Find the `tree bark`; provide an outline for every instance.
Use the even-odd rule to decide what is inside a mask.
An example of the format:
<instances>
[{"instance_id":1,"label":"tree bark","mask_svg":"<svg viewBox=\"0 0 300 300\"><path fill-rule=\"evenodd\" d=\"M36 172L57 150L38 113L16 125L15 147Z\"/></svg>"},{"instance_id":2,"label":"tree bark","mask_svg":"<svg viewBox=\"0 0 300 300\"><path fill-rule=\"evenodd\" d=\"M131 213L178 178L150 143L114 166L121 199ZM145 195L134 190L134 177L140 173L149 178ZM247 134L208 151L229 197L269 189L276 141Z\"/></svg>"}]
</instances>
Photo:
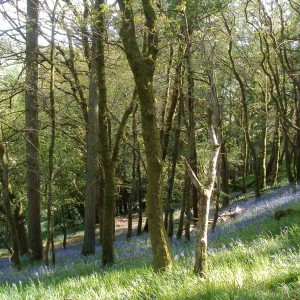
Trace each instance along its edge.
<instances>
[{"instance_id":1,"label":"tree bark","mask_svg":"<svg viewBox=\"0 0 300 300\"><path fill-rule=\"evenodd\" d=\"M86 184L84 214L84 224L85 224L83 245L81 255L90 255L95 253L96 241L95 232L96 210L96 206L98 191L97 192L98 186L97 187L98 179L98 140L99 134L98 117L98 103L99 95L98 91L97 64L98 63L97 58L99 54L97 46L98 32L93 23L92 26L93 35L92 40L92 55L90 65L90 73L88 113L87 142L87 163ZM96 11L100 7L95 7Z\"/></svg>"},{"instance_id":2,"label":"tree bark","mask_svg":"<svg viewBox=\"0 0 300 300\"><path fill-rule=\"evenodd\" d=\"M19 241L20 249L20 255L22 255L28 253L28 240L24 222L23 211L23 207L22 202L19 201L16 205L14 212L14 217L17 229Z\"/></svg>"},{"instance_id":3,"label":"tree bark","mask_svg":"<svg viewBox=\"0 0 300 300\"><path fill-rule=\"evenodd\" d=\"M221 178L222 176L221 183L221 189L223 194L222 197L222 205L223 207L229 205L229 184L228 167L228 163L226 146L225 142L223 138L221 138L221 150L220 148L221 154Z\"/></svg>"},{"instance_id":4,"label":"tree bark","mask_svg":"<svg viewBox=\"0 0 300 300\"><path fill-rule=\"evenodd\" d=\"M168 224L167 229L168 235L171 239L173 236L174 227L173 224L174 213L173 200L173 192L176 169L178 157L179 145L180 136L181 128L180 130L181 124L181 117L183 106L182 108L182 103L183 99L181 99L179 105L178 109L177 122L177 127L175 130L174 144L172 153L171 164L171 170L170 175L168 180L167 197L168 218Z\"/></svg>"},{"instance_id":5,"label":"tree bark","mask_svg":"<svg viewBox=\"0 0 300 300\"><path fill-rule=\"evenodd\" d=\"M210 137L211 147L212 145L210 164L208 171L208 179L207 183L205 187L200 183L195 174L185 159L186 166L190 177L193 184L197 189L200 197L199 206L199 219L197 225L197 234L196 251L194 268L194 272L198 274L202 277L206 277L207 269L207 241L208 223L210 203L212 193L216 176L217 163L220 147L218 143L217 137L215 133L214 128L212 121L212 113L209 109L208 114L208 129Z\"/></svg>"},{"instance_id":6,"label":"tree bark","mask_svg":"<svg viewBox=\"0 0 300 300\"><path fill-rule=\"evenodd\" d=\"M153 263L155 271L170 269L172 265L172 261L170 252L170 248L163 223L162 210L162 154L159 131L157 125L155 103L153 91L153 78L157 53L158 35L156 25L156 15L153 6L153 1L149 0L143 0L142 2L145 16L147 21L146 25L148 29L147 50L143 55L138 46L134 25L134 16L130 1L117 0L122 13L122 22L120 35L121 35L129 64L133 73L136 86L139 97L142 123L143 140L145 145L147 166L147 181L148 179L146 202L147 200L147 214L149 225L150 236L153 253Z\"/></svg>"},{"instance_id":7,"label":"tree bark","mask_svg":"<svg viewBox=\"0 0 300 300\"><path fill-rule=\"evenodd\" d=\"M137 160L137 171L136 169L137 175L137 188L138 204L139 202L138 209L138 218L137 235L141 235L142 234L143 208L143 203L142 192L141 187L142 189L141 172L140 163L141 159L140 155L140 148L138 140L137 142L137 149L138 153Z\"/></svg>"},{"instance_id":8,"label":"tree bark","mask_svg":"<svg viewBox=\"0 0 300 300\"><path fill-rule=\"evenodd\" d=\"M25 101L26 136L27 176L28 217L28 243L30 258L32 260L41 260L43 256L42 246L41 229L40 200L40 185L39 162L39 130L38 107L38 20L39 0L27 0L27 11L26 34L26 78Z\"/></svg>"}]
</instances>

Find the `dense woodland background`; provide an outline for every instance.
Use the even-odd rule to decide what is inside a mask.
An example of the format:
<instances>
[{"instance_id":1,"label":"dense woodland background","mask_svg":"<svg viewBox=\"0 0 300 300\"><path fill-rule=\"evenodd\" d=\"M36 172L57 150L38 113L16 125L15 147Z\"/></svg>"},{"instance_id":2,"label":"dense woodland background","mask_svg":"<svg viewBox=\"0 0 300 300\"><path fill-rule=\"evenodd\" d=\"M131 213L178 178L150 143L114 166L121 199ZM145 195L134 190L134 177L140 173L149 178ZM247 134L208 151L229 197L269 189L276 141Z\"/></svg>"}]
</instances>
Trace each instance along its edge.
<instances>
[{"instance_id":1,"label":"dense woodland background","mask_svg":"<svg viewBox=\"0 0 300 300\"><path fill-rule=\"evenodd\" d=\"M204 276L206 268L208 210L211 202L217 219L219 207L228 205L232 196L252 190L258 198L267 187L278 185L279 174L289 182L297 184L300 174L300 7L297 0L210 1L150 0L135 1L121 0L107 3L103 0L64 1L30 0L26 2L13 1L0 1L1 26L0 37L1 207L1 243L8 248L17 267L21 268L20 255L29 252L31 260L40 260L44 257L47 265L55 263L54 232L63 232L65 244L68 230L76 225L85 224L82 255L94 254L97 241L102 243L102 261L104 265L114 263L114 215L128 215L127 239L146 230L142 217L146 213L153 253L154 270L170 269L173 264L167 237L190 240L190 228L198 219L198 241L194 271ZM174 228L174 210L181 210L179 227ZM132 227L132 216L139 218L137 229ZM100 237L95 235L96 226L100 227Z\"/></svg>"}]
</instances>

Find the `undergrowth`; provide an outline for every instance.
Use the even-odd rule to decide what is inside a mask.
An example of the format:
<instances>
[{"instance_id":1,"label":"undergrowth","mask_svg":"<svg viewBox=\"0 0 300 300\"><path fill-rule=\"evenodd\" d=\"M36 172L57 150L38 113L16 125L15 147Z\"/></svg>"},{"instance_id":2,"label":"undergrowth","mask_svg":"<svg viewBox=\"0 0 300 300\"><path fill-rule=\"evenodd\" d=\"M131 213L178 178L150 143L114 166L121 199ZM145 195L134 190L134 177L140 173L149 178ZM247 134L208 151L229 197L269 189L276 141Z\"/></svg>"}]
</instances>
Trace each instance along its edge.
<instances>
[{"instance_id":1,"label":"undergrowth","mask_svg":"<svg viewBox=\"0 0 300 300\"><path fill-rule=\"evenodd\" d=\"M171 241L174 257L174 267L172 272L160 274L152 271L148 237L144 236L140 238L135 237L128 243L122 240L117 242L116 246L117 264L105 268L101 267L99 253L93 256L85 257L66 255L64 263L49 269L39 266L33 266L22 273L27 272L27 278L21 276L15 271L11 269L10 279L0 285L0 298L4 300L23 299L67 299L71 300L82 299L206 299L294 299L300 299L300 220L299 215L291 216L278 221L271 214L269 217L254 221L246 226L234 227L233 232L229 230L218 235L216 239L210 242L209 249L209 269L207 279L201 279L192 272L194 256L194 243L187 244L183 241ZM293 204L292 209L300 210L300 204ZM9 275L2 273L0 279Z\"/></svg>"}]
</instances>

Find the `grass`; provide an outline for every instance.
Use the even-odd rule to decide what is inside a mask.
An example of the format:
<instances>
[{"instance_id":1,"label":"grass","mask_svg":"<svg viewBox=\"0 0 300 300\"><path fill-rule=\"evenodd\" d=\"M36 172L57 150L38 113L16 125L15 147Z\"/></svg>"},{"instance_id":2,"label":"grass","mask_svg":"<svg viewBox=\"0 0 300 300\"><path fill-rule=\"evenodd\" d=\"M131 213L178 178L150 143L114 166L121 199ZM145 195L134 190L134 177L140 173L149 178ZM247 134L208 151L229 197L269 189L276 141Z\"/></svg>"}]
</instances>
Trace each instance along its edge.
<instances>
[{"instance_id":1,"label":"grass","mask_svg":"<svg viewBox=\"0 0 300 300\"><path fill-rule=\"evenodd\" d=\"M0 299L6 300L23 299L62 299L66 300L93 299L216 299L224 300L229 299L300 299L300 216L292 216L276 221L272 216L261 219L256 219L246 226L235 227L218 236L209 244L209 270L207 279L203 280L192 273L194 250L194 243L187 244L183 241L172 241L172 248L174 255L174 268L172 272L163 274L157 274L152 271L148 237L144 235L140 238L134 237L130 243L121 239L116 242L116 249L117 263L113 266L103 268L100 264L100 255L85 257L75 256L70 253L62 259L66 260L53 269L37 266L27 269L28 275L26 280L21 275L18 280L18 273L11 269L11 282L0 284ZM296 203L290 207L300 210L300 204ZM0 278L6 274L0 274Z\"/></svg>"}]
</instances>

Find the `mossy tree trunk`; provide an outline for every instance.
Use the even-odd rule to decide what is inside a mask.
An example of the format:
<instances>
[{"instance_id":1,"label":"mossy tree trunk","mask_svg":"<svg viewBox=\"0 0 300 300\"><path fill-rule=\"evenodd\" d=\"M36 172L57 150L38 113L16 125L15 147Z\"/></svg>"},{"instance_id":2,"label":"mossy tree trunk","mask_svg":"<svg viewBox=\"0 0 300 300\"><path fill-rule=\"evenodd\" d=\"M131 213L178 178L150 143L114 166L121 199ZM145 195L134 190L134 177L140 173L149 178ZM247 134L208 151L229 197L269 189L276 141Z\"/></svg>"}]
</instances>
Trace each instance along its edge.
<instances>
[{"instance_id":1,"label":"mossy tree trunk","mask_svg":"<svg viewBox=\"0 0 300 300\"><path fill-rule=\"evenodd\" d=\"M140 102L143 138L145 146L147 166L147 194L146 198L147 204L147 214L149 226L150 236L153 253L153 263L155 271L170 269L172 265L170 249L163 221L162 210L162 152L159 132L157 124L155 102L153 90L153 77L157 55L158 35L156 24L156 16L152 0L143 0L142 3L148 31L147 44L147 50L143 55L140 50L137 41L134 22L134 15L130 1L126 0L117 0L122 14L121 35L129 64L133 74Z\"/></svg>"},{"instance_id":2,"label":"mossy tree trunk","mask_svg":"<svg viewBox=\"0 0 300 300\"><path fill-rule=\"evenodd\" d=\"M105 72L105 43L106 31L105 8L105 0L97 0L95 3L95 17L94 21L95 31L94 39L96 44L97 54L95 61L97 66L95 75L97 79L98 87L98 100L99 114L98 118L99 130L99 135L100 153L104 179L104 192L103 215L102 250L102 261L103 265L113 264L115 260L114 255L114 247L113 243L114 239L114 234L115 194L115 189L116 185L115 181L116 167L121 142L125 126L130 115L134 109L137 99L137 93L134 92L130 105L125 111L116 133L114 145L112 147L110 123L108 114L107 101L106 70Z\"/></svg>"}]
</instances>

